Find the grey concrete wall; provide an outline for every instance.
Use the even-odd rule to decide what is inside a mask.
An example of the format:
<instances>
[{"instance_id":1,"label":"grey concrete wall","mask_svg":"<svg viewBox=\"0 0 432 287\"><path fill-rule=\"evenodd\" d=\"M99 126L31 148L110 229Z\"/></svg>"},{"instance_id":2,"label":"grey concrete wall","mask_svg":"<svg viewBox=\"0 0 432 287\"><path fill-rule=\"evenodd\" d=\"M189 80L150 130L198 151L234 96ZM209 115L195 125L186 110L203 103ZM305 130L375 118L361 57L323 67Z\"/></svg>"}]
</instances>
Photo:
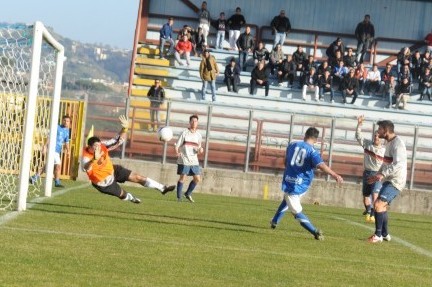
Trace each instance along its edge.
<instances>
[{"instance_id":1,"label":"grey concrete wall","mask_svg":"<svg viewBox=\"0 0 432 287\"><path fill-rule=\"evenodd\" d=\"M273 175L258 173L246 173L239 171L212 169L203 170L202 182L199 184L194 192L210 194L265 199L278 201L282 199L282 193L280 190L282 175ZM333 181L328 182L323 179L316 178L310 190L303 198L304 203L363 209L361 190L361 184L351 183L345 183L339 186ZM397 212L432 215L432 192L421 190L404 190L394 201L391 206L391 210ZM173 164L169 164L163 165L159 163L134 160L125 160L113 159L113 162L121 165L134 171L166 184L175 184L178 178L176 171L177 166ZM80 172L78 179L87 180L86 173Z\"/></svg>"}]
</instances>

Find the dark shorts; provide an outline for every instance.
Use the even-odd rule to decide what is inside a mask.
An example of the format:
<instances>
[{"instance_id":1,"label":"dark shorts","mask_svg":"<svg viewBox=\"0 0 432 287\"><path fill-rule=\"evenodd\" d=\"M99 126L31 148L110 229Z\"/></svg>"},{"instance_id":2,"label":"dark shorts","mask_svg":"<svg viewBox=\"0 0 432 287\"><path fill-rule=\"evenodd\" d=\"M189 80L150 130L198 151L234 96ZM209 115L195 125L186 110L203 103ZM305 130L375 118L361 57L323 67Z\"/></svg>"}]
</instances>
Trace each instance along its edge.
<instances>
[{"instance_id":1,"label":"dark shorts","mask_svg":"<svg viewBox=\"0 0 432 287\"><path fill-rule=\"evenodd\" d=\"M191 176L196 175L200 175L200 169L199 165L190 166L179 164L178 165L177 170L177 174L180 175L187 174L185 175Z\"/></svg>"},{"instance_id":2,"label":"dark shorts","mask_svg":"<svg viewBox=\"0 0 432 287\"><path fill-rule=\"evenodd\" d=\"M114 165L114 181L111 185L105 186L100 186L93 184L92 184L99 192L110 195L118 197L120 197L122 190L122 189L118 183L123 183L128 180L129 177L132 171L125 168L120 165Z\"/></svg>"},{"instance_id":3,"label":"dark shorts","mask_svg":"<svg viewBox=\"0 0 432 287\"><path fill-rule=\"evenodd\" d=\"M380 191L378 195L378 197L381 201L386 202L390 205L390 204L394 198L395 198L399 195L400 191L393 186L390 182L384 182Z\"/></svg>"},{"instance_id":4,"label":"dark shorts","mask_svg":"<svg viewBox=\"0 0 432 287\"><path fill-rule=\"evenodd\" d=\"M370 184L367 183L367 179L372 176L373 176L378 172L374 171L369 171L365 170L363 173L363 178L362 193L364 197L369 196L373 193L378 193L380 190L382 186L381 180L374 183Z\"/></svg>"}]
</instances>

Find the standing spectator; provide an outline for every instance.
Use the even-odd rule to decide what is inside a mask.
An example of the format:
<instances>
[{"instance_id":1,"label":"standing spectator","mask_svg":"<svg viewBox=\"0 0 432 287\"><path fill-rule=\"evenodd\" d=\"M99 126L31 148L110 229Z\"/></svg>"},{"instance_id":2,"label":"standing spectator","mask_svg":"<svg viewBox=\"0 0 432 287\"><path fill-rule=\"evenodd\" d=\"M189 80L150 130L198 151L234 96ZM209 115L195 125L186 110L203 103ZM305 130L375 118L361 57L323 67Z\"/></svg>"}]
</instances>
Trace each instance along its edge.
<instances>
[{"instance_id":1,"label":"standing spectator","mask_svg":"<svg viewBox=\"0 0 432 287\"><path fill-rule=\"evenodd\" d=\"M338 37L335 41L330 44L330 45L326 50L326 54L329 59L336 58L336 51L340 51L341 52L341 56L343 56L345 52L345 47L343 43L341 38Z\"/></svg>"},{"instance_id":2,"label":"standing spectator","mask_svg":"<svg viewBox=\"0 0 432 287\"><path fill-rule=\"evenodd\" d=\"M351 47L350 47L347 49L347 53L343 58L344 63L347 68L356 68L357 64L356 58Z\"/></svg>"},{"instance_id":3,"label":"standing spectator","mask_svg":"<svg viewBox=\"0 0 432 287\"><path fill-rule=\"evenodd\" d=\"M384 159L385 147L381 144L381 140L376 131L374 134L373 140L365 139L362 134L361 129L362 125L364 121L364 116L362 115L357 117L358 122L355 135L356 139L364 151L364 166L362 190L363 199L363 203L365 207L365 212L362 214L366 216L366 222L375 222L373 204L378 197L378 193L382 186L380 181L375 182L370 185L367 181L369 177L376 175L382 164Z\"/></svg>"},{"instance_id":4,"label":"standing spectator","mask_svg":"<svg viewBox=\"0 0 432 287\"><path fill-rule=\"evenodd\" d=\"M288 54L279 67L279 69L277 73L279 86L282 86L282 82L286 79L288 80L288 88L292 88L294 79L295 71L295 64L292 58L292 55Z\"/></svg>"},{"instance_id":5,"label":"standing spectator","mask_svg":"<svg viewBox=\"0 0 432 287\"><path fill-rule=\"evenodd\" d=\"M217 64L214 56L210 54L209 50L205 50L203 53L202 59L199 70L200 72L200 79L201 77L203 83L202 88L201 97L202 95L202 100L205 100L205 96L207 87L207 83L210 82L212 95L212 102L216 101L216 78L219 73L218 65Z\"/></svg>"},{"instance_id":6,"label":"standing spectator","mask_svg":"<svg viewBox=\"0 0 432 287\"><path fill-rule=\"evenodd\" d=\"M191 40L194 50L194 54L199 57L206 48L206 46L204 42L204 36L202 32L202 28L198 28L197 30L192 32L192 39L194 40Z\"/></svg>"},{"instance_id":7,"label":"standing spectator","mask_svg":"<svg viewBox=\"0 0 432 287\"><path fill-rule=\"evenodd\" d=\"M420 87L421 95L419 99L421 102L426 95L427 95L430 102L431 98L432 90L432 74L430 73L430 69L426 68L420 77Z\"/></svg>"},{"instance_id":8,"label":"standing spectator","mask_svg":"<svg viewBox=\"0 0 432 287\"><path fill-rule=\"evenodd\" d=\"M150 114L151 126L150 131L155 131L157 130L157 126L160 120L159 116L159 112L160 106L164 103L165 97L165 93L164 89L161 85L161 81L159 79L155 79L154 86L153 84L147 94L148 97L150 101Z\"/></svg>"},{"instance_id":9,"label":"standing spectator","mask_svg":"<svg viewBox=\"0 0 432 287\"><path fill-rule=\"evenodd\" d=\"M160 48L159 55L161 59L165 59L163 54L165 43L167 42L170 44L169 51L167 54L168 56L173 54L175 43L172 37L173 26L174 20L171 16L167 23L163 25L161 29L160 30Z\"/></svg>"},{"instance_id":10,"label":"standing spectator","mask_svg":"<svg viewBox=\"0 0 432 287\"><path fill-rule=\"evenodd\" d=\"M247 23L244 17L241 13L241 9L242 8L238 7L236 9L236 13L229 18L227 22L229 27L229 39L231 50L238 50L236 43L240 35L240 31L243 25Z\"/></svg>"},{"instance_id":11,"label":"standing spectator","mask_svg":"<svg viewBox=\"0 0 432 287\"><path fill-rule=\"evenodd\" d=\"M324 240L323 232L315 227L303 212L301 201L302 196L307 192L309 187L313 180L314 176L314 169L318 168L335 179L337 183L343 183L343 178L332 170L325 164L318 151L313 147L317 142L319 135L319 131L314 127L309 127L306 132L303 141L296 141L288 145L285 155L285 169L282 181L282 191L285 193L283 199L270 223L272 228L275 229L286 211L290 210L294 217L300 224L304 228L313 235L316 240Z\"/></svg>"},{"instance_id":12,"label":"standing spectator","mask_svg":"<svg viewBox=\"0 0 432 287\"><path fill-rule=\"evenodd\" d=\"M418 80L421 74L421 67L422 61L420 53L417 49L412 56L411 59L411 71L413 78L413 79Z\"/></svg>"},{"instance_id":13,"label":"standing spectator","mask_svg":"<svg viewBox=\"0 0 432 287\"><path fill-rule=\"evenodd\" d=\"M304 83L302 89L302 98L305 102L306 100L306 92L309 90L314 92L314 95L315 101L319 101L319 86L318 79L315 68L311 68L307 74L305 76Z\"/></svg>"},{"instance_id":14,"label":"standing spectator","mask_svg":"<svg viewBox=\"0 0 432 287\"><path fill-rule=\"evenodd\" d=\"M182 39L179 41L178 42L175 48L175 58L178 63L183 66L186 65L180 60L181 55L184 55L186 60L186 63L189 68L190 64L190 53L192 50L192 45L190 41L188 39L187 35L184 35Z\"/></svg>"},{"instance_id":15,"label":"standing spectator","mask_svg":"<svg viewBox=\"0 0 432 287\"><path fill-rule=\"evenodd\" d=\"M198 159L198 154L200 154L204 151L201 145L202 141L202 135L197 131L198 125L198 115L193 115L189 117L189 128L182 132L175 145L175 151L177 155L177 174L179 175L179 179L177 183L177 200L181 201L183 185L186 178L186 176L193 176L193 180L189 184L187 191L182 195L193 204L194 201L191 195L196 186L201 180L200 176L201 172Z\"/></svg>"},{"instance_id":16,"label":"standing spectator","mask_svg":"<svg viewBox=\"0 0 432 287\"><path fill-rule=\"evenodd\" d=\"M355 79L355 73L354 69L350 69L348 74L344 79L342 83L342 89L343 103L345 104L347 103L346 99L348 96L352 96L353 98L350 104L354 104L358 95L357 93L358 85L358 81L356 77Z\"/></svg>"},{"instance_id":17,"label":"standing spectator","mask_svg":"<svg viewBox=\"0 0 432 287\"><path fill-rule=\"evenodd\" d=\"M429 32L425 38L424 42L426 43L427 47L426 51L430 51L428 52L432 53L432 32L430 32L430 34Z\"/></svg>"},{"instance_id":18,"label":"standing spectator","mask_svg":"<svg viewBox=\"0 0 432 287\"><path fill-rule=\"evenodd\" d=\"M272 32L275 36L273 47L274 48L275 48L277 44L284 45L286 36L290 32L291 28L291 25L289 20L285 15L285 10L281 10L279 15L274 17L272 21L271 22Z\"/></svg>"},{"instance_id":19,"label":"standing spectator","mask_svg":"<svg viewBox=\"0 0 432 287\"><path fill-rule=\"evenodd\" d=\"M235 91L233 92L238 93L238 85L240 82L240 69L237 64L235 58L233 57L228 65L226 65L224 73L224 81L227 86L227 87L228 92Z\"/></svg>"},{"instance_id":20,"label":"standing spectator","mask_svg":"<svg viewBox=\"0 0 432 287\"><path fill-rule=\"evenodd\" d=\"M332 85L333 85L332 81L332 77L329 70L328 69L324 71L324 75L318 78L319 92L319 99L323 101L324 99L324 93L329 92L331 97L330 100L331 103L334 103L334 91Z\"/></svg>"},{"instance_id":21,"label":"standing spectator","mask_svg":"<svg viewBox=\"0 0 432 287\"><path fill-rule=\"evenodd\" d=\"M379 72L377 64L374 64L372 70L369 71L367 75L366 82L366 89L370 96L375 96L375 95L378 91L380 86L381 78L380 72Z\"/></svg>"},{"instance_id":22,"label":"standing spectator","mask_svg":"<svg viewBox=\"0 0 432 287\"><path fill-rule=\"evenodd\" d=\"M239 56L239 66L242 71L246 71L246 65L248 54L251 53L254 47L254 39L250 32L250 27L246 26L245 32L240 35L236 42L237 48L238 46Z\"/></svg>"},{"instance_id":23,"label":"standing spectator","mask_svg":"<svg viewBox=\"0 0 432 287\"><path fill-rule=\"evenodd\" d=\"M358 63L363 63L364 59L364 56L369 48L370 48L374 40L375 35L375 31L374 26L370 21L370 15L365 15L363 21L358 24L355 30L355 36L358 42L356 54Z\"/></svg>"},{"instance_id":24,"label":"standing spectator","mask_svg":"<svg viewBox=\"0 0 432 287\"><path fill-rule=\"evenodd\" d=\"M364 63L360 63L355 70L355 77L357 78L359 85L359 93L363 95L364 95L364 90L367 77L368 73L368 69L365 68Z\"/></svg>"},{"instance_id":25,"label":"standing spectator","mask_svg":"<svg viewBox=\"0 0 432 287\"><path fill-rule=\"evenodd\" d=\"M265 87L265 95L267 98L269 91L269 84L268 77L269 77L267 69L265 67L265 63L266 62L262 61L255 66L251 73L250 88L250 93L251 95L255 95L257 91L257 86L261 86Z\"/></svg>"},{"instance_id":26,"label":"standing spectator","mask_svg":"<svg viewBox=\"0 0 432 287\"><path fill-rule=\"evenodd\" d=\"M198 11L199 25L198 27L202 29L202 31L204 39L204 44L206 47L208 46L207 39L209 33L211 20L210 12L207 9L207 2L205 1L203 1L201 7L202 8Z\"/></svg>"},{"instance_id":27,"label":"standing spectator","mask_svg":"<svg viewBox=\"0 0 432 287\"><path fill-rule=\"evenodd\" d=\"M218 20L216 20L216 25L215 25L217 30L216 43L216 49L223 49L223 43L225 40L225 35L227 26L227 22L225 18L225 13L223 12L221 12Z\"/></svg>"},{"instance_id":28,"label":"standing spectator","mask_svg":"<svg viewBox=\"0 0 432 287\"><path fill-rule=\"evenodd\" d=\"M377 200L374 202L375 218L375 233L367 239L371 243L378 243L384 241L390 241L391 239L388 228L388 218L387 209L390 204L399 194L405 187L407 174L407 157L406 148L403 140L394 133L394 124L388 120L378 121L378 133L379 137L386 140L385 152L384 157L386 159L383 163L380 169L376 175L369 177L368 182L370 184L380 181L383 182L382 187L379 192Z\"/></svg>"},{"instance_id":29,"label":"standing spectator","mask_svg":"<svg viewBox=\"0 0 432 287\"><path fill-rule=\"evenodd\" d=\"M386 107L389 108L391 107L393 102L396 103L396 93L397 83L396 79L394 75L390 75L388 81L385 81L384 92L384 97L387 98L388 103Z\"/></svg>"},{"instance_id":30,"label":"standing spectator","mask_svg":"<svg viewBox=\"0 0 432 287\"><path fill-rule=\"evenodd\" d=\"M254 64L257 65L259 61L265 60L266 64L269 60L269 53L267 49L265 47L263 42L261 40L258 44L258 47L255 48L253 54Z\"/></svg>"},{"instance_id":31,"label":"standing spectator","mask_svg":"<svg viewBox=\"0 0 432 287\"><path fill-rule=\"evenodd\" d=\"M278 71L284 59L284 56L281 45L280 44L276 44L275 48L272 51L270 55L270 70L272 75L274 74L275 70Z\"/></svg>"}]
</instances>

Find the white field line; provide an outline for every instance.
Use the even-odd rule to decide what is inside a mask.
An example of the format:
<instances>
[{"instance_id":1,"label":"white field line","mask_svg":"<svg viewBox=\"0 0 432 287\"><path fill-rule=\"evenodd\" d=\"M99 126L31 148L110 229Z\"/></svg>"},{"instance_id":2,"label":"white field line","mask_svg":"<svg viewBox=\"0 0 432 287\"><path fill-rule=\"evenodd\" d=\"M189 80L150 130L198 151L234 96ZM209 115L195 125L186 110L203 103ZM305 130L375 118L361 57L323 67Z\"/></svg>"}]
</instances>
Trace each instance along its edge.
<instances>
[{"instance_id":1,"label":"white field line","mask_svg":"<svg viewBox=\"0 0 432 287\"><path fill-rule=\"evenodd\" d=\"M391 241L394 241L408 248L421 255L428 256L426 257L432 258L432 252L428 250L424 249L404 240L395 236L391 235ZM334 216L332 216L332 218L343 221L351 225L357 226L369 230L373 232L375 231L375 228L368 226L343 218Z\"/></svg>"},{"instance_id":2,"label":"white field line","mask_svg":"<svg viewBox=\"0 0 432 287\"><path fill-rule=\"evenodd\" d=\"M44 197L46 196L38 197L33 199L29 202L27 204L27 209L33 208L32 207L36 204L34 203L39 203L51 198L65 194L67 192L77 189L85 187L90 185L87 183L81 185L64 189L58 192L52 193L52 197ZM0 226L1 226L10 221L16 218L21 214L24 212L13 211L7 213L2 216L0 216Z\"/></svg>"},{"instance_id":3,"label":"white field line","mask_svg":"<svg viewBox=\"0 0 432 287\"><path fill-rule=\"evenodd\" d=\"M89 233L84 233L66 232L53 230L9 227L5 226L0 226L0 230L7 230L21 232L25 232L37 234L51 234L69 237L105 239L112 240L128 241L146 243L152 243L156 245L164 244L171 246L178 246L194 248L195 249L201 247L201 248L225 251L251 253L259 253L276 256L282 256L288 258L295 258L318 259L331 262L333 261L338 263L342 261L347 263L356 264L365 264L364 260L348 260L334 257L324 256L314 256L289 252L281 252L273 251L268 249L242 248L225 245L221 246L213 245L201 245L199 246L195 243L179 242L175 240L163 240L151 238L139 238ZM397 268L432 271L432 267L424 266L418 266L394 264L383 264L386 266Z\"/></svg>"}]
</instances>

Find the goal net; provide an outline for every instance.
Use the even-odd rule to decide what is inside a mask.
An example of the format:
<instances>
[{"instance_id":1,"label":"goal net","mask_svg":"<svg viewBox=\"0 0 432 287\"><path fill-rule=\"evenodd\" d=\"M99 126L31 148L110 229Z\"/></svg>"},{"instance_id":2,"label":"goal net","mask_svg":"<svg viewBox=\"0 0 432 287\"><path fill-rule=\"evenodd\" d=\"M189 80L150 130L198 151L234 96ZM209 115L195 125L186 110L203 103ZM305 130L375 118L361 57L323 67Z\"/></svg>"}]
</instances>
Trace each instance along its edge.
<instances>
[{"instance_id":1,"label":"goal net","mask_svg":"<svg viewBox=\"0 0 432 287\"><path fill-rule=\"evenodd\" d=\"M8 25L0 23L0 210L9 210L13 209L26 210L27 197L34 197L42 195L51 196L53 160L55 143L55 137L58 121L62 72L64 56L63 48L39 21L30 26L20 24ZM46 170L46 175L44 183L40 178L33 183L29 183L29 177L41 170Z\"/></svg>"}]
</instances>

